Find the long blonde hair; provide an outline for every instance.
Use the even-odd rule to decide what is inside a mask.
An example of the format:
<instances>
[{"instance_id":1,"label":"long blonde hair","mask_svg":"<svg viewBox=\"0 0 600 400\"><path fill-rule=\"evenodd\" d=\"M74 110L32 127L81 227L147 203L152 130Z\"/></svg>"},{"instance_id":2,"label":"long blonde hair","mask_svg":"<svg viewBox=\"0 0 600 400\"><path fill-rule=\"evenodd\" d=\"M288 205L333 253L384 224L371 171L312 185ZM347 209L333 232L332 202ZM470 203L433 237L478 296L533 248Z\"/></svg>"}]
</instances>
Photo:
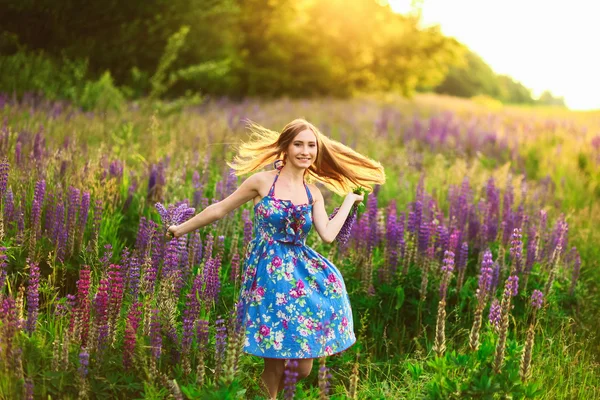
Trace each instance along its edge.
<instances>
[{"instance_id":1,"label":"long blonde hair","mask_svg":"<svg viewBox=\"0 0 600 400\"><path fill-rule=\"evenodd\" d=\"M226 163L235 171L236 175L243 175L260 169L274 162L284 154L283 162L286 162L285 152L297 134L304 130L309 129L315 134L317 141L317 156L315 162L306 170L309 177L322 183L331 190L339 194L343 195L360 186L372 191L374 184L384 184L386 179L383 166L378 162L364 156L341 143L324 136L314 125L303 119L295 119L287 124L280 133L266 128L253 122L249 121L247 125L250 132L250 140L241 144L233 161Z\"/></svg>"}]
</instances>

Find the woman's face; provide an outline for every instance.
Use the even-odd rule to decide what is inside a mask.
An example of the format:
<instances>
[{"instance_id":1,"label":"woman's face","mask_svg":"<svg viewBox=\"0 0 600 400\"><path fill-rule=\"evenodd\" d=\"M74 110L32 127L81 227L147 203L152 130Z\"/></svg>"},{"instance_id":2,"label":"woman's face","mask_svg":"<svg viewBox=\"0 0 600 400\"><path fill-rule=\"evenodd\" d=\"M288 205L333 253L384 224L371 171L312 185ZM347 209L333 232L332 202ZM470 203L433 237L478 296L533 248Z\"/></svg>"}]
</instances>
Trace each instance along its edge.
<instances>
[{"instance_id":1,"label":"woman's face","mask_svg":"<svg viewBox=\"0 0 600 400\"><path fill-rule=\"evenodd\" d=\"M309 129L305 129L297 134L287 148L287 161L298 168L309 168L316 159L317 155L317 142L316 135Z\"/></svg>"}]
</instances>

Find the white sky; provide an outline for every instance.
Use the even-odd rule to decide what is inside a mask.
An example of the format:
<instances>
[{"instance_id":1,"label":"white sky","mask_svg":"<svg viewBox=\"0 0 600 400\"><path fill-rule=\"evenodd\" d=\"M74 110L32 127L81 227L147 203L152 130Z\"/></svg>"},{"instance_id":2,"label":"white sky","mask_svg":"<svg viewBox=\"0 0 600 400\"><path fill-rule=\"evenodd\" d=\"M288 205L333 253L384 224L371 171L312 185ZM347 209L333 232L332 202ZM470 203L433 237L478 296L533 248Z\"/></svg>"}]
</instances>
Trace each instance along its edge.
<instances>
[{"instance_id":1,"label":"white sky","mask_svg":"<svg viewBox=\"0 0 600 400\"><path fill-rule=\"evenodd\" d=\"M421 0L421 5L423 25L439 24L444 34L456 38L482 57L496 73L507 74L531 89L535 97L545 90L549 90L556 96L563 96L569 108L581 110L600 109L600 2L596 0L571 0L567 1L545 0ZM387 0L394 11L404 13L411 10L411 0Z\"/></svg>"}]
</instances>

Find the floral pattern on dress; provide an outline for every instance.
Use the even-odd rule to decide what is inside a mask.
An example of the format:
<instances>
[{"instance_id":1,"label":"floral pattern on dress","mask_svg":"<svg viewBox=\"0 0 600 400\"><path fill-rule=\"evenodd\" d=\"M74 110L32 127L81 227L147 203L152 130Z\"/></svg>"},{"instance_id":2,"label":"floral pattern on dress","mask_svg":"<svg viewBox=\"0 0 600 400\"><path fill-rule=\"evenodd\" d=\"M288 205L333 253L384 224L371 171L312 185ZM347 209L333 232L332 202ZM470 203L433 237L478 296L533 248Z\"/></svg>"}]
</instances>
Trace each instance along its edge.
<instances>
[{"instance_id":1,"label":"floral pattern on dress","mask_svg":"<svg viewBox=\"0 0 600 400\"><path fill-rule=\"evenodd\" d=\"M274 197L274 189L279 173L275 178L268 195L262 198L254 207L254 236L246 250L241 298L244 302L246 335L244 349L246 353L272 358L315 358L340 352L350 347L356 340L353 328L352 312L343 278L338 269L326 258L305 244L305 240L312 226L312 196L305 183L308 199L308 204L294 205L290 200L281 200Z\"/></svg>"}]
</instances>

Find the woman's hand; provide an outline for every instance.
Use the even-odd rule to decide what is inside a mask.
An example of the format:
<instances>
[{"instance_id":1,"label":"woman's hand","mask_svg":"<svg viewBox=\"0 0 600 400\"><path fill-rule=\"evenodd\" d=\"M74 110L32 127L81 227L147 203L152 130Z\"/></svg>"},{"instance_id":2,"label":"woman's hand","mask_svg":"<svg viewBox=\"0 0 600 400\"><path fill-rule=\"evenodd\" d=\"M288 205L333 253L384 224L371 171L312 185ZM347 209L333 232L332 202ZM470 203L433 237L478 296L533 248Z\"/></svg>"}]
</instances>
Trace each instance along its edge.
<instances>
[{"instance_id":1,"label":"woman's hand","mask_svg":"<svg viewBox=\"0 0 600 400\"><path fill-rule=\"evenodd\" d=\"M351 199L353 204L359 203L363 201L364 199L364 194L350 193L346 196L347 199Z\"/></svg>"},{"instance_id":2,"label":"woman's hand","mask_svg":"<svg viewBox=\"0 0 600 400\"><path fill-rule=\"evenodd\" d=\"M171 225L167 230L166 235L167 237L172 238L177 238L181 236L177 228L179 226L175 225Z\"/></svg>"}]
</instances>

